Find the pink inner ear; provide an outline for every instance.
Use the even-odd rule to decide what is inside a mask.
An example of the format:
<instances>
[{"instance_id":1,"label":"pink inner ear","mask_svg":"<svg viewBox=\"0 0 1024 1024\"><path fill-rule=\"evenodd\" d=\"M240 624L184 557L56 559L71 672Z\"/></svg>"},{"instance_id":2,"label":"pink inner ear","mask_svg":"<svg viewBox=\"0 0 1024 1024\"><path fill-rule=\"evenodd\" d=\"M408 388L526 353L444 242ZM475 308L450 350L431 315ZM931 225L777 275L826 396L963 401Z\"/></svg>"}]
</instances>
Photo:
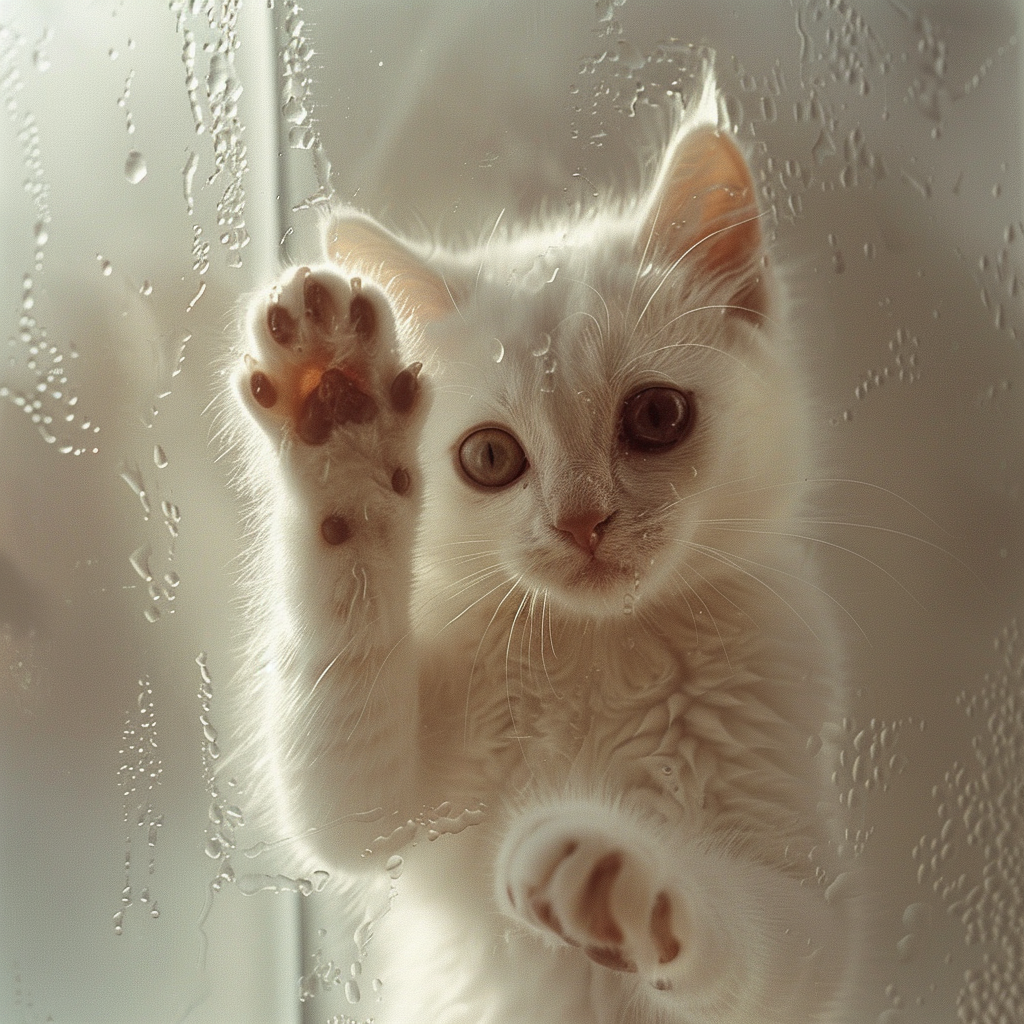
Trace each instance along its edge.
<instances>
[{"instance_id":1,"label":"pink inner ear","mask_svg":"<svg viewBox=\"0 0 1024 1024\"><path fill-rule=\"evenodd\" d=\"M659 200L653 212L654 220L651 235L658 248L671 259L694 259L707 274L725 277L737 275L737 290L731 301L737 306L736 313L756 323L766 311L767 295L757 262L761 252L761 234L753 180L746 162L737 146L728 135L705 125L690 132L680 140L671 154L659 185Z\"/></svg>"},{"instance_id":2,"label":"pink inner ear","mask_svg":"<svg viewBox=\"0 0 1024 1024\"><path fill-rule=\"evenodd\" d=\"M422 320L441 320L453 313L456 307L442 277L427 266L397 238L369 218L357 213L342 213L331 221L325 236L325 248L328 256L351 273L371 276L397 300L406 304L413 315Z\"/></svg>"}]
</instances>

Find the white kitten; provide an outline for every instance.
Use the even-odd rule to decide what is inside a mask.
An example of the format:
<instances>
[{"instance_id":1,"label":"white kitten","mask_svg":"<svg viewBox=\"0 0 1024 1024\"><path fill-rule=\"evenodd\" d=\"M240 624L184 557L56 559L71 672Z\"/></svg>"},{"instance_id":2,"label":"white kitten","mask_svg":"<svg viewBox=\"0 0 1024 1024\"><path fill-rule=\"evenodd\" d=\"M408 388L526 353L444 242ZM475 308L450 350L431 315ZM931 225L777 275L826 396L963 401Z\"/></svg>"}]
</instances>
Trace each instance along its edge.
<instances>
[{"instance_id":1,"label":"white kitten","mask_svg":"<svg viewBox=\"0 0 1024 1024\"><path fill-rule=\"evenodd\" d=\"M529 229L497 232L483 246L452 252L404 243L360 213L338 211L326 232L330 264L290 271L251 307L235 381L258 531L251 575L253 629L241 724L251 784L273 812L281 835L302 837L303 855L353 890L371 886L397 852L405 859L396 899L372 940L390 965L377 1022L803 1022L835 1019L850 928L824 894L837 827L820 731L836 714L839 662L834 631L795 528L811 469L808 407L801 367L763 251L751 172L728 132L718 129L712 84L669 146L652 187L637 200Z\"/></svg>"}]
</instances>

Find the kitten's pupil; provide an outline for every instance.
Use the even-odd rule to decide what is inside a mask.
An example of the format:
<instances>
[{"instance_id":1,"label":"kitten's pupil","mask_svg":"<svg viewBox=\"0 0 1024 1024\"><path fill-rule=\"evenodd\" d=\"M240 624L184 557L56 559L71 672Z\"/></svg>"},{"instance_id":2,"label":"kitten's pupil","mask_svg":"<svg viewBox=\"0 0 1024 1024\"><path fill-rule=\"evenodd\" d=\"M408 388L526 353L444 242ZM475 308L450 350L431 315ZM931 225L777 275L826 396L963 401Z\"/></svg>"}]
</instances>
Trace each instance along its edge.
<instances>
[{"instance_id":1,"label":"kitten's pupil","mask_svg":"<svg viewBox=\"0 0 1024 1024\"><path fill-rule=\"evenodd\" d=\"M635 393L624 404L621 423L622 439L632 448L644 451L655 451L668 449L681 441L690 430L693 420L692 397L673 388L663 387L650 387Z\"/></svg>"},{"instance_id":2,"label":"kitten's pupil","mask_svg":"<svg viewBox=\"0 0 1024 1024\"><path fill-rule=\"evenodd\" d=\"M525 471L527 464L525 453L515 437L500 428L484 428L469 435L462 443L459 450L459 463L464 474L474 483L491 488L503 487L514 481Z\"/></svg>"}]
</instances>

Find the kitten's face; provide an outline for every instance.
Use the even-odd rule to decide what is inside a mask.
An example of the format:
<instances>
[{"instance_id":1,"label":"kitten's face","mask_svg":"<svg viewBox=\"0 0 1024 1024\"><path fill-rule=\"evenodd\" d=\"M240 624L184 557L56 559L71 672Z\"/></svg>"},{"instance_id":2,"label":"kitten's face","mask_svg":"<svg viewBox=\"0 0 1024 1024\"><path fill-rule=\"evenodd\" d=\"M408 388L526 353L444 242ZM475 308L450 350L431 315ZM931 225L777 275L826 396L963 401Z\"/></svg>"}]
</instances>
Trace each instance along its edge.
<instances>
[{"instance_id":1,"label":"kitten's face","mask_svg":"<svg viewBox=\"0 0 1024 1024\"><path fill-rule=\"evenodd\" d=\"M670 146L650 193L628 209L596 209L593 216L524 235L502 235L475 251L422 258L363 217L340 217L328 239L329 251L343 263L361 262L387 285L424 329L424 353L437 391L424 438L425 507L421 566L441 589L428 597L485 608L542 598L572 614L609 617L634 607L671 603L701 615L720 591L715 578L758 573L766 544L783 532L804 475L806 431L793 354L780 326L772 321L753 179L736 143L710 121L713 103Z\"/></svg>"},{"instance_id":2,"label":"kitten's face","mask_svg":"<svg viewBox=\"0 0 1024 1024\"><path fill-rule=\"evenodd\" d=\"M709 293L682 268L637 275L641 264L630 240L610 234L588 239L552 257L561 273L531 295L503 276L491 281L482 275L456 317L434 332L442 363L427 438L428 505L425 535L432 539L429 555L447 563L451 584L481 575L468 600L492 589L495 604L513 587L546 597L570 615L621 616L624 610L667 601L700 609L701 597L721 571L749 551L750 534L723 530L723 520L777 519L786 512L786 489L762 484L798 478L798 430L786 367L778 363L772 348L784 343L744 319L709 306Z\"/></svg>"}]
</instances>

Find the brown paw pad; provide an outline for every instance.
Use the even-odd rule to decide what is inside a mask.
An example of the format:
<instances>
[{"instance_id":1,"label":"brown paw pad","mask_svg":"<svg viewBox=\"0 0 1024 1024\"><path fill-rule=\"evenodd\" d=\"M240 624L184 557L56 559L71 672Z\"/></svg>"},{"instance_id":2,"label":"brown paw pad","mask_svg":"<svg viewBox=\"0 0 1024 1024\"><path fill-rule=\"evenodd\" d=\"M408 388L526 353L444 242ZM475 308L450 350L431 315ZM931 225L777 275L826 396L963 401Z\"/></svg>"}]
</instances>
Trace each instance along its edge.
<instances>
[{"instance_id":1,"label":"brown paw pad","mask_svg":"<svg viewBox=\"0 0 1024 1024\"><path fill-rule=\"evenodd\" d=\"M398 373L393 380L390 389L390 403L395 412L406 413L412 409L419 391L419 384L418 377L423 364L417 361Z\"/></svg>"},{"instance_id":2,"label":"brown paw pad","mask_svg":"<svg viewBox=\"0 0 1024 1024\"><path fill-rule=\"evenodd\" d=\"M618 948L588 947L583 951L590 959L601 966L617 971L629 973L636 973L638 969L636 963L626 957Z\"/></svg>"},{"instance_id":3,"label":"brown paw pad","mask_svg":"<svg viewBox=\"0 0 1024 1024\"><path fill-rule=\"evenodd\" d=\"M329 289L313 275L308 274L303 281L303 296L305 316L314 324L319 331L325 334L333 333L337 325L337 308L333 297Z\"/></svg>"},{"instance_id":4,"label":"brown paw pad","mask_svg":"<svg viewBox=\"0 0 1024 1024\"><path fill-rule=\"evenodd\" d=\"M397 468L392 475L391 480L391 485L394 492L399 495L405 495L409 491L411 484L410 474L403 468Z\"/></svg>"},{"instance_id":5,"label":"brown paw pad","mask_svg":"<svg viewBox=\"0 0 1024 1024\"><path fill-rule=\"evenodd\" d=\"M377 329L377 313L372 301L364 294L357 289L351 300L349 310L349 322L358 339L365 345L374 341ZM358 279L353 279L353 287Z\"/></svg>"},{"instance_id":6,"label":"brown paw pad","mask_svg":"<svg viewBox=\"0 0 1024 1024\"><path fill-rule=\"evenodd\" d=\"M650 925L651 934L658 952L658 962L663 965L672 962L681 952L681 943L671 931L671 922L672 912L671 903L667 893L662 892L656 897L652 910Z\"/></svg>"},{"instance_id":7,"label":"brown paw pad","mask_svg":"<svg viewBox=\"0 0 1024 1024\"><path fill-rule=\"evenodd\" d=\"M533 901L531 907L539 922L541 923L556 935L565 940L566 938L564 931L560 922L554 912L550 903L543 901Z\"/></svg>"},{"instance_id":8,"label":"brown paw pad","mask_svg":"<svg viewBox=\"0 0 1024 1024\"><path fill-rule=\"evenodd\" d=\"M269 377L261 371L254 371L250 379L250 389L255 402L265 409L271 408L276 404L278 396L277 389Z\"/></svg>"},{"instance_id":9,"label":"brown paw pad","mask_svg":"<svg viewBox=\"0 0 1024 1024\"><path fill-rule=\"evenodd\" d=\"M624 938L621 929L612 916L610 906L611 891L623 865L623 859L620 853L612 852L599 859L593 867L580 896L579 910L580 916L589 935L603 943L620 944Z\"/></svg>"},{"instance_id":10,"label":"brown paw pad","mask_svg":"<svg viewBox=\"0 0 1024 1024\"><path fill-rule=\"evenodd\" d=\"M267 309L267 329L274 341L285 347L291 346L297 336L297 323L289 311L278 302L273 302Z\"/></svg>"},{"instance_id":11,"label":"brown paw pad","mask_svg":"<svg viewBox=\"0 0 1024 1024\"><path fill-rule=\"evenodd\" d=\"M326 543L333 546L341 544L351 536L351 528L345 519L340 514L332 514L325 517L321 523L320 532L323 539Z\"/></svg>"},{"instance_id":12,"label":"brown paw pad","mask_svg":"<svg viewBox=\"0 0 1024 1024\"><path fill-rule=\"evenodd\" d=\"M331 367L322 374L317 384L308 394L302 403L296 428L301 440L312 445L324 444L327 440L334 426L351 422L358 424L369 422L378 414L377 402L362 390L342 368Z\"/></svg>"}]
</instances>

